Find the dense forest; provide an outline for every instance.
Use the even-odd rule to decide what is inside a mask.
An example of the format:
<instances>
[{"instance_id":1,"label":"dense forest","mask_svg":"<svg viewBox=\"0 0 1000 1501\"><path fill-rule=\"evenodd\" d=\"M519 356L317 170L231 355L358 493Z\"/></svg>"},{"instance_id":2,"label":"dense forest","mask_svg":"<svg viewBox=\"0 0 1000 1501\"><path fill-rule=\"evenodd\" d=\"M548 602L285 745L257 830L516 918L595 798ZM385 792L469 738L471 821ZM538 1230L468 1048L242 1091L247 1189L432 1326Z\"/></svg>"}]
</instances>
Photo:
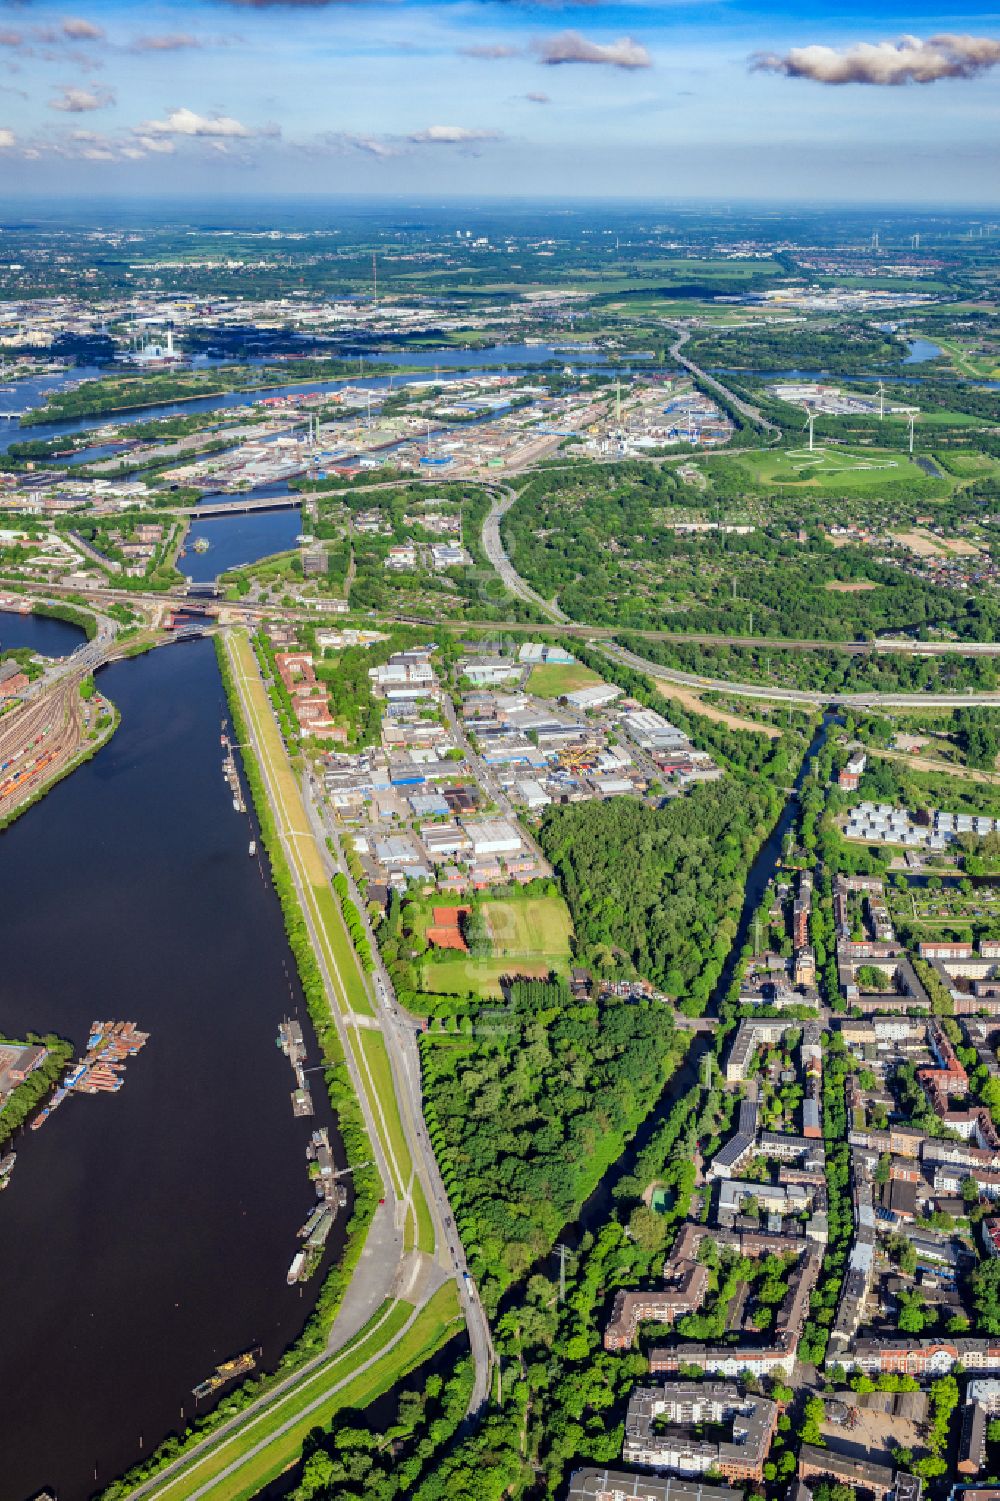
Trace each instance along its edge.
<instances>
[{"instance_id":1,"label":"dense forest","mask_svg":"<svg viewBox=\"0 0 1000 1501\"><path fill-rule=\"evenodd\" d=\"M702 490L668 467L618 465L596 473L590 468L537 474L526 486L503 524L504 541L515 568L545 599L556 599L569 617L601 625L713 633L838 640L872 639L888 631L922 635L946 629L967 640L993 640L1000 629L1000 605L988 595L973 594L918 577L862 546L834 546L823 530L833 516L816 511L818 496L785 497L772 507L735 460L722 460L711 465L710 480ZM676 531L676 525L698 519L753 526L748 533Z\"/></svg>"},{"instance_id":2,"label":"dense forest","mask_svg":"<svg viewBox=\"0 0 1000 1501\"><path fill-rule=\"evenodd\" d=\"M482 1286L483 1304L492 1311L500 1292L547 1250L651 1108L688 1045L689 1035L676 1030L668 1007L610 997L597 1002L572 1000L565 986L555 981L514 981L505 1005L484 1008L461 1037L435 1032L423 1034L422 1055L427 1122L472 1267Z\"/></svg>"},{"instance_id":3,"label":"dense forest","mask_svg":"<svg viewBox=\"0 0 1000 1501\"><path fill-rule=\"evenodd\" d=\"M327 1430L313 1429L306 1439L301 1477L294 1493L294 1501L325 1501L335 1495L339 1501L392 1501L396 1499L437 1495L432 1474L426 1491L421 1486L433 1464L453 1438L464 1417L472 1388L473 1366L467 1355L456 1359L455 1345L446 1346L433 1363L436 1368L417 1380L401 1383L394 1388L393 1420L374 1428L361 1410L341 1409Z\"/></svg>"},{"instance_id":4,"label":"dense forest","mask_svg":"<svg viewBox=\"0 0 1000 1501\"><path fill-rule=\"evenodd\" d=\"M850 323L845 321L828 326L796 326L788 328L765 326L714 330L696 339L684 353L704 368L821 371L849 374L867 374L870 370L896 367L908 354L906 342L894 335L881 333L868 323Z\"/></svg>"},{"instance_id":5,"label":"dense forest","mask_svg":"<svg viewBox=\"0 0 1000 1501\"><path fill-rule=\"evenodd\" d=\"M572 914L578 941L591 964L611 970L630 967L681 1000L684 1009L696 1014L704 1009L736 933L748 868L765 833L777 816L781 798L774 788L762 782L747 784L730 779L698 786L660 810L626 798L549 808L541 825L539 842L555 869Z\"/></svg>"}]
</instances>

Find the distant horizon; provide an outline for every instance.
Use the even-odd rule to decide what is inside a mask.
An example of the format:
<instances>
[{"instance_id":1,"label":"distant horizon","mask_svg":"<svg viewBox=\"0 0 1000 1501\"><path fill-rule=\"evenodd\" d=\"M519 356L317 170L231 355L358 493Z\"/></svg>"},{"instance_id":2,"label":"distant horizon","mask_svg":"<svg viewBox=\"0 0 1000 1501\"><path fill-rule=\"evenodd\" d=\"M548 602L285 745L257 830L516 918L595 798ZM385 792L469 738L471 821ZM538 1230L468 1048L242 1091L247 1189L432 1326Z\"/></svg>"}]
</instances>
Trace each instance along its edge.
<instances>
[{"instance_id":1,"label":"distant horizon","mask_svg":"<svg viewBox=\"0 0 1000 1501\"><path fill-rule=\"evenodd\" d=\"M54 203L49 194L5 192L7 202L42 205L55 214L75 209L117 205L184 206L226 206L270 204L319 206L328 203L374 207L380 205L396 208L407 205L423 210L458 203L498 208L558 204L560 208L598 209L607 205L615 209L664 210L691 208L723 211L732 206L744 211L787 211L790 207L805 213L869 213L880 204L886 214L920 213L925 216L951 218L961 215L978 215L986 219L1000 213L1000 194L994 203L973 200L948 202L877 198L828 199L786 198L728 195L679 195L671 197L647 197L626 195L560 196L548 192L526 195L428 191L424 196L411 193L365 193L354 191L313 193L273 190L227 194L221 201L217 192L136 193L123 191L75 196L67 194Z\"/></svg>"}]
</instances>

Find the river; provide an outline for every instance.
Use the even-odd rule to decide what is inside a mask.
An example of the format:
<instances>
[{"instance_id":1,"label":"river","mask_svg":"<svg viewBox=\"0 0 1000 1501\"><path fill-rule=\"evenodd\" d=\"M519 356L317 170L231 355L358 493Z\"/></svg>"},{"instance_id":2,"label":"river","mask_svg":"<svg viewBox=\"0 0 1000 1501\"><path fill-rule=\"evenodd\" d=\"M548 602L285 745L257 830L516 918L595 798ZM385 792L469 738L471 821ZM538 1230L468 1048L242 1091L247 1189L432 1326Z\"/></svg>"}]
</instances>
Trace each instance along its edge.
<instances>
[{"instance_id":1,"label":"river","mask_svg":"<svg viewBox=\"0 0 1000 1501\"><path fill-rule=\"evenodd\" d=\"M199 520L196 514L192 516L190 529L185 539L184 553L177 561L178 570L196 583L208 582L230 569L247 565L274 554L293 549L303 526L301 507L276 511L263 511ZM286 482L256 487L247 493L248 498L288 494L290 490ZM241 497L224 493L203 495L201 504L230 502ZM194 544L200 539L208 544L207 551L195 551Z\"/></svg>"},{"instance_id":2,"label":"river","mask_svg":"<svg viewBox=\"0 0 1000 1501\"><path fill-rule=\"evenodd\" d=\"M248 858L249 820L235 812L221 769L219 729L225 703L211 642L170 646L102 670L99 684L122 711L122 724L110 744L0 836L5 941L0 1027L6 1035L51 1029L82 1045L93 1017L133 1018L151 1039L128 1065L120 1094L70 1097L37 1133L22 1132L11 1186L0 1198L0 1307L4 1501L23 1501L46 1485L63 1501L83 1500L157 1445L195 1405L190 1389L224 1359L259 1342L268 1368L299 1333L321 1281L289 1289L285 1275L313 1197L304 1158L311 1123L291 1115L292 1068L275 1044L278 1022L292 1008L304 1012L276 898L258 860ZM339 1253L349 1208L340 1217L323 1268ZM317 1087L318 1124L332 1124L328 1101Z\"/></svg>"},{"instance_id":3,"label":"river","mask_svg":"<svg viewBox=\"0 0 1000 1501\"><path fill-rule=\"evenodd\" d=\"M184 416L251 405L262 397L336 390L348 384L374 390L386 389L391 382L406 383L407 376L390 377L370 374L381 364L400 364L436 371L441 380L460 378L463 372L488 367L532 367L553 359L585 369L607 369L606 363L594 357L593 351L569 353L546 346L506 345L483 350L444 349L374 355L359 361L358 373L330 380L308 381L244 390L180 401L169 401L127 411L50 422L26 427L14 422L4 422L0 428L0 452L4 452L12 442L43 439L90 431L112 423L118 425L178 415ZM45 396L72 381L95 378L110 372L87 366L56 375L17 383L1 400L5 410L23 412L41 405Z\"/></svg>"}]
</instances>

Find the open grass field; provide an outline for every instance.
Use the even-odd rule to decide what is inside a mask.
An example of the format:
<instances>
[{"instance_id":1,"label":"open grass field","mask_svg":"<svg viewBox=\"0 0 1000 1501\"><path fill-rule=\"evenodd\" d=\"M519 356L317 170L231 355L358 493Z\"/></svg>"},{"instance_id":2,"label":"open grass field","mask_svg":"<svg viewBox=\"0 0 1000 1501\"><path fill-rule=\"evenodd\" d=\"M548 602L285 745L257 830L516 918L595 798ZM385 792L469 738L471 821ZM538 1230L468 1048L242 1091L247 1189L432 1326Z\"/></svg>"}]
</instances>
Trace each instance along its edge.
<instances>
[{"instance_id":1,"label":"open grass field","mask_svg":"<svg viewBox=\"0 0 1000 1501\"><path fill-rule=\"evenodd\" d=\"M437 951L422 964L421 987L424 991L437 994L470 994L489 999L501 996L500 978L513 974L543 979L552 970L565 975L569 967L572 926L569 912L560 896L546 896L521 899L488 901L483 904L493 941L493 954L487 958L456 956L452 950Z\"/></svg>"},{"instance_id":2,"label":"open grass field","mask_svg":"<svg viewBox=\"0 0 1000 1501\"><path fill-rule=\"evenodd\" d=\"M492 936L495 955L557 960L569 958L572 925L569 912L560 896L546 896L513 901L484 902L483 907Z\"/></svg>"},{"instance_id":3,"label":"open grass field","mask_svg":"<svg viewBox=\"0 0 1000 1501\"><path fill-rule=\"evenodd\" d=\"M739 462L759 484L826 490L840 494L867 493L901 481L926 484L928 476L907 454L898 451L823 445L818 442L811 452L805 443L792 449L777 449L740 455ZM942 488L950 488L947 480L941 480Z\"/></svg>"},{"instance_id":4,"label":"open grass field","mask_svg":"<svg viewBox=\"0 0 1000 1501\"><path fill-rule=\"evenodd\" d=\"M970 346L969 342L949 337L935 338L941 349L949 356L953 367L959 375L975 379L1000 379L1000 362L994 355L977 352L974 345Z\"/></svg>"},{"instance_id":5,"label":"open grass field","mask_svg":"<svg viewBox=\"0 0 1000 1501\"><path fill-rule=\"evenodd\" d=\"M583 687L594 685L602 681L597 673L581 664L543 664L533 668L528 679L527 692L546 698L555 698Z\"/></svg>"},{"instance_id":6,"label":"open grass field","mask_svg":"<svg viewBox=\"0 0 1000 1501\"><path fill-rule=\"evenodd\" d=\"M502 995L501 979L513 974L531 978L546 978L552 969L561 967L547 962L504 959L465 959L442 962L424 962L421 976L421 988L425 993L445 995L474 996L484 999L499 999Z\"/></svg>"}]
</instances>

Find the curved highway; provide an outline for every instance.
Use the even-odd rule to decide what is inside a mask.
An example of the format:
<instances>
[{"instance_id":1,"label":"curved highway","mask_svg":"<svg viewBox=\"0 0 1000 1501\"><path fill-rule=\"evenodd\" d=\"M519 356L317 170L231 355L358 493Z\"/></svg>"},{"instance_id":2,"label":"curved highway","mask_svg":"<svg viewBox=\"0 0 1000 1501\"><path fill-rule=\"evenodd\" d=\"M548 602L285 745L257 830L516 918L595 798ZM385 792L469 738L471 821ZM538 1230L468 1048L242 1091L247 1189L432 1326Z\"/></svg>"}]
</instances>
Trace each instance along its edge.
<instances>
[{"instance_id":1,"label":"curved highway","mask_svg":"<svg viewBox=\"0 0 1000 1501\"><path fill-rule=\"evenodd\" d=\"M502 487L494 491L491 507L483 523L481 537L483 548L490 563L509 592L542 612L549 620L564 626L570 625L569 617L555 604L545 601L515 570L504 548L500 535L500 522L516 501L518 492L509 487Z\"/></svg>"},{"instance_id":2,"label":"curved highway","mask_svg":"<svg viewBox=\"0 0 1000 1501\"><path fill-rule=\"evenodd\" d=\"M657 680L704 692L734 693L741 696L813 707L832 705L860 708L921 707L953 708L1000 705L1000 691L973 691L948 694L918 693L848 693L829 690L824 692L792 689L709 678L664 667L641 657L616 643L595 643L604 654Z\"/></svg>"}]
</instances>

